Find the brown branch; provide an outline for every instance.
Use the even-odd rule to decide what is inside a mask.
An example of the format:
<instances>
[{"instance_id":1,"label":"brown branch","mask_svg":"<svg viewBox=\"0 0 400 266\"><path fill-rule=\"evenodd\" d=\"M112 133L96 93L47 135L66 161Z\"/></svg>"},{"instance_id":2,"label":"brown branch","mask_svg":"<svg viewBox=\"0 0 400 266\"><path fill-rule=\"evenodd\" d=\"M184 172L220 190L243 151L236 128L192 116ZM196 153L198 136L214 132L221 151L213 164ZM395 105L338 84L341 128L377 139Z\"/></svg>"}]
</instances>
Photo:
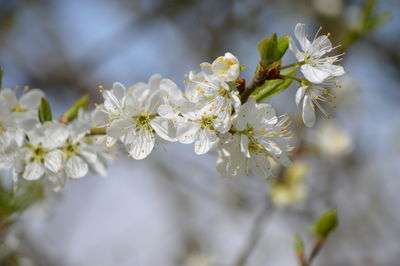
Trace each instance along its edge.
<instances>
[{"instance_id":1,"label":"brown branch","mask_svg":"<svg viewBox=\"0 0 400 266\"><path fill-rule=\"evenodd\" d=\"M272 206L270 204L268 199L265 199L265 203L260 213L256 216L248 236L247 237L245 244L243 248L239 253L239 255L235 261L236 262L232 265L239 266L245 266L249 257L262 236L262 230L265 226L264 222L267 217L267 215Z\"/></svg>"}]
</instances>

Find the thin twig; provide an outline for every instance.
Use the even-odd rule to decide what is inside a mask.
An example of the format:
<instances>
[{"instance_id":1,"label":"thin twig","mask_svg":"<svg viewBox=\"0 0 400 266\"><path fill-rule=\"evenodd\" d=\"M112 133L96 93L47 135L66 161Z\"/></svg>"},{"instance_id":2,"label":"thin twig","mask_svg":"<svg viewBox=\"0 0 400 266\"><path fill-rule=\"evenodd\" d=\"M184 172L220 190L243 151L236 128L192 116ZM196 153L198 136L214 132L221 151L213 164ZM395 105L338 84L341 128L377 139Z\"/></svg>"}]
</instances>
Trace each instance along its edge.
<instances>
[{"instance_id":1,"label":"thin twig","mask_svg":"<svg viewBox=\"0 0 400 266\"><path fill-rule=\"evenodd\" d=\"M321 239L317 241L316 241L310 255L309 259L302 265L305 266L310 266L315 258L319 253L319 252L321 249L323 242L323 240Z\"/></svg>"},{"instance_id":2,"label":"thin twig","mask_svg":"<svg viewBox=\"0 0 400 266\"><path fill-rule=\"evenodd\" d=\"M261 237L262 233L262 229L265 227L264 220L266 219L270 209L271 209L271 206L268 199L266 199L263 207L260 213L256 216L248 236L245 244L243 248L239 253L239 255L233 265L238 266L245 266L248 259L258 242Z\"/></svg>"}]
</instances>

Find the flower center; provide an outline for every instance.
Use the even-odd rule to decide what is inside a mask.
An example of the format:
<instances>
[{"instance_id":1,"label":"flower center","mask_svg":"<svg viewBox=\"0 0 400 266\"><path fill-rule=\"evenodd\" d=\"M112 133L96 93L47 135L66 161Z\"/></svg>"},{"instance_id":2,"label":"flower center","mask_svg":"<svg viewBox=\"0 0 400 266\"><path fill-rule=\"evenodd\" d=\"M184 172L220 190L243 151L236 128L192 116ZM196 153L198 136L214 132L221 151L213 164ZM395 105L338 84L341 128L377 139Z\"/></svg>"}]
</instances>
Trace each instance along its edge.
<instances>
[{"instance_id":1,"label":"flower center","mask_svg":"<svg viewBox=\"0 0 400 266\"><path fill-rule=\"evenodd\" d=\"M209 116L202 116L201 120L200 121L200 128L203 129L203 130L208 128L209 129L213 131L215 130L214 127L214 121L217 116L215 115L211 115Z\"/></svg>"},{"instance_id":2,"label":"flower center","mask_svg":"<svg viewBox=\"0 0 400 266\"><path fill-rule=\"evenodd\" d=\"M23 109L20 105L19 101L17 101L14 109L12 109L12 112L19 113L27 112L27 109Z\"/></svg>"},{"instance_id":3,"label":"flower center","mask_svg":"<svg viewBox=\"0 0 400 266\"><path fill-rule=\"evenodd\" d=\"M314 67L317 65L316 61L313 59L311 55L307 53L303 53L304 59L304 61L305 63L310 65Z\"/></svg>"},{"instance_id":4,"label":"flower center","mask_svg":"<svg viewBox=\"0 0 400 266\"><path fill-rule=\"evenodd\" d=\"M229 95L229 90L226 89L222 87L220 87L219 90L220 95L224 97L228 97Z\"/></svg>"},{"instance_id":5,"label":"flower center","mask_svg":"<svg viewBox=\"0 0 400 266\"><path fill-rule=\"evenodd\" d=\"M43 147L41 143L36 147L32 147L32 155L30 159L30 162L36 161L42 163L43 165L44 161L44 158L47 152L47 150Z\"/></svg>"},{"instance_id":6,"label":"flower center","mask_svg":"<svg viewBox=\"0 0 400 266\"><path fill-rule=\"evenodd\" d=\"M145 111L140 114L136 116L133 116L133 118L136 124L136 128L135 126L136 131L138 131L142 128L144 127L147 131L152 131L152 129L150 125L150 121L157 115L147 115L149 114Z\"/></svg>"},{"instance_id":7,"label":"flower center","mask_svg":"<svg viewBox=\"0 0 400 266\"><path fill-rule=\"evenodd\" d=\"M71 139L67 139L67 142L63 149L66 154L67 154L67 158L68 158L73 155L79 155L79 148L81 144L80 142L74 143L73 143Z\"/></svg>"}]
</instances>

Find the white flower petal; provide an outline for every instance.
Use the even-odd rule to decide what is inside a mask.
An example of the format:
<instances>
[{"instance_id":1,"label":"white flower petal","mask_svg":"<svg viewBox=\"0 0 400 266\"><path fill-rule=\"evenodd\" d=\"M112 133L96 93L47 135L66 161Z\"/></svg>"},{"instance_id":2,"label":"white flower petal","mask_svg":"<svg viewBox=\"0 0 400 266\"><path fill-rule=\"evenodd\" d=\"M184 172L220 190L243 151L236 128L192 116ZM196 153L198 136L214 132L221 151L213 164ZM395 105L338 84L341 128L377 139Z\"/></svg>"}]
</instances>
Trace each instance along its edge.
<instances>
[{"instance_id":1,"label":"white flower petal","mask_svg":"<svg viewBox=\"0 0 400 266\"><path fill-rule=\"evenodd\" d=\"M92 119L96 127L104 127L110 123L108 114L104 113L100 108L98 108L94 110L92 114Z\"/></svg>"},{"instance_id":2,"label":"white flower petal","mask_svg":"<svg viewBox=\"0 0 400 266\"><path fill-rule=\"evenodd\" d=\"M45 96L43 91L42 91L38 89L33 89L31 90L30 90L21 96L20 101L19 99L20 104L23 109L35 109L39 107L41 103L41 99Z\"/></svg>"},{"instance_id":3,"label":"white flower petal","mask_svg":"<svg viewBox=\"0 0 400 266\"><path fill-rule=\"evenodd\" d=\"M303 86L299 87L296 93L295 99L296 105L300 105L299 104L301 100L304 96L305 91L307 88L307 86Z\"/></svg>"},{"instance_id":4,"label":"white flower petal","mask_svg":"<svg viewBox=\"0 0 400 266\"><path fill-rule=\"evenodd\" d=\"M308 80L313 83L321 83L331 75L329 72L325 71L321 68L314 67L308 64L306 64L301 66L301 71L307 80Z\"/></svg>"},{"instance_id":5,"label":"white flower petal","mask_svg":"<svg viewBox=\"0 0 400 266\"><path fill-rule=\"evenodd\" d=\"M62 160L64 155L62 151L58 150L54 150L46 154L44 160L44 164L46 168L55 173L59 171L61 169L62 165Z\"/></svg>"},{"instance_id":6,"label":"white flower petal","mask_svg":"<svg viewBox=\"0 0 400 266\"><path fill-rule=\"evenodd\" d=\"M301 23L298 23L295 28L295 35L300 44L301 47L303 51L307 51L309 49L310 45L310 41L307 39L305 31L305 25Z\"/></svg>"},{"instance_id":7,"label":"white flower petal","mask_svg":"<svg viewBox=\"0 0 400 266\"><path fill-rule=\"evenodd\" d=\"M126 88L125 87L122 83L118 82L114 82L116 83L113 83L113 92L116 98L120 100L120 102L125 95Z\"/></svg>"},{"instance_id":8,"label":"white flower petal","mask_svg":"<svg viewBox=\"0 0 400 266\"><path fill-rule=\"evenodd\" d=\"M178 124L176 136L179 142L186 144L193 143L196 138L197 132L199 131L200 127L201 126L197 123L188 121L187 122L183 122L179 124Z\"/></svg>"},{"instance_id":9,"label":"white flower petal","mask_svg":"<svg viewBox=\"0 0 400 266\"><path fill-rule=\"evenodd\" d=\"M156 117L149 122L151 126L159 136L165 140L173 142L176 141L176 131L172 121L169 120L161 117Z\"/></svg>"},{"instance_id":10,"label":"white flower petal","mask_svg":"<svg viewBox=\"0 0 400 266\"><path fill-rule=\"evenodd\" d=\"M250 160L249 165L254 175L264 179L268 178L272 176L271 168L269 158L266 154L262 153L256 153L258 154L254 154Z\"/></svg>"},{"instance_id":11,"label":"white flower petal","mask_svg":"<svg viewBox=\"0 0 400 266\"><path fill-rule=\"evenodd\" d=\"M303 104L302 116L304 123L307 127L312 127L315 123L316 117L315 112L315 108L311 98L309 95L305 95L304 97Z\"/></svg>"},{"instance_id":12,"label":"white flower petal","mask_svg":"<svg viewBox=\"0 0 400 266\"><path fill-rule=\"evenodd\" d=\"M10 109L14 108L16 106L17 100L16 96L15 91L8 88L5 88L0 90L0 99L2 99L4 100L4 104Z\"/></svg>"},{"instance_id":13,"label":"white flower petal","mask_svg":"<svg viewBox=\"0 0 400 266\"><path fill-rule=\"evenodd\" d=\"M241 135L241 140L240 144L241 152L248 158L252 157L250 156L250 152L248 148L248 146L249 140L247 135Z\"/></svg>"},{"instance_id":14,"label":"white flower petal","mask_svg":"<svg viewBox=\"0 0 400 266\"><path fill-rule=\"evenodd\" d=\"M132 118L121 118L123 119L118 119L113 121L107 129L107 135L114 138L118 138L124 135L126 135L129 130L133 130L135 123Z\"/></svg>"},{"instance_id":15,"label":"white flower petal","mask_svg":"<svg viewBox=\"0 0 400 266\"><path fill-rule=\"evenodd\" d=\"M198 140L196 140L195 145L195 153L199 155L207 153L218 141L218 138L215 133L210 130L206 128L207 129L201 130L199 132Z\"/></svg>"},{"instance_id":16,"label":"white flower petal","mask_svg":"<svg viewBox=\"0 0 400 266\"><path fill-rule=\"evenodd\" d=\"M304 58L303 54L299 50L294 40L290 36L289 43L289 48L295 56L298 61L303 61L304 59Z\"/></svg>"},{"instance_id":17,"label":"white flower petal","mask_svg":"<svg viewBox=\"0 0 400 266\"><path fill-rule=\"evenodd\" d=\"M84 177L88 172L88 166L86 162L81 158L78 156L74 155L69 158L66 163L65 168L66 173L69 178L76 179Z\"/></svg>"},{"instance_id":18,"label":"white flower petal","mask_svg":"<svg viewBox=\"0 0 400 266\"><path fill-rule=\"evenodd\" d=\"M128 151L134 159L139 160L146 158L151 152L152 151L154 147L155 141L153 134L147 130L143 127L138 132L134 133L130 133L131 136L133 140L131 145L128 147Z\"/></svg>"},{"instance_id":19,"label":"white flower petal","mask_svg":"<svg viewBox=\"0 0 400 266\"><path fill-rule=\"evenodd\" d=\"M42 177L44 173L44 167L41 163L35 161L27 163L25 170L22 176L24 179L32 181L32 180L36 180Z\"/></svg>"}]
</instances>

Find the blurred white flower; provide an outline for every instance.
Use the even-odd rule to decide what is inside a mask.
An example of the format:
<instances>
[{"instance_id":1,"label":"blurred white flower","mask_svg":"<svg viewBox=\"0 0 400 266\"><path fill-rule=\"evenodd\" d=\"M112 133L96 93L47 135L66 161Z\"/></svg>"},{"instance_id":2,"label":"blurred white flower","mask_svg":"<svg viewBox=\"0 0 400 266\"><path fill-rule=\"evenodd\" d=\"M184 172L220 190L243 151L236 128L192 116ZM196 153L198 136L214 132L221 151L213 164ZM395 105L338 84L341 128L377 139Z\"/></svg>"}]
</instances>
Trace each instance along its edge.
<instances>
[{"instance_id":1,"label":"blurred white flower","mask_svg":"<svg viewBox=\"0 0 400 266\"><path fill-rule=\"evenodd\" d=\"M282 178L275 180L271 186L269 191L271 200L273 204L279 207L285 207L301 202L306 196L306 187L303 181L308 171L308 165L305 161L297 160L292 163L286 170Z\"/></svg>"},{"instance_id":2,"label":"blurred white flower","mask_svg":"<svg viewBox=\"0 0 400 266\"><path fill-rule=\"evenodd\" d=\"M82 178L91 170L100 175L105 176L107 172L106 171L107 164L109 161L109 157L104 153L108 151L102 143L103 142L95 142L93 137L87 136L93 123L90 114L85 112L81 109L76 120L72 124L68 125L68 137L61 149L63 151L65 160L64 166L65 176L72 179Z\"/></svg>"},{"instance_id":3,"label":"blurred white flower","mask_svg":"<svg viewBox=\"0 0 400 266\"><path fill-rule=\"evenodd\" d=\"M189 254L185 260L184 266L212 266L216 265L213 258L197 253L193 253L195 254Z\"/></svg>"},{"instance_id":4,"label":"blurred white flower","mask_svg":"<svg viewBox=\"0 0 400 266\"><path fill-rule=\"evenodd\" d=\"M343 10L343 0L313 0L312 2L313 6L317 12L323 15L330 17L336 17L342 14Z\"/></svg>"},{"instance_id":5,"label":"blurred white flower","mask_svg":"<svg viewBox=\"0 0 400 266\"><path fill-rule=\"evenodd\" d=\"M290 38L289 45L290 50L294 53L298 61L304 63L301 67L301 71L307 80L314 83L320 83L329 77L334 76L340 76L345 74L343 67L338 65L334 65L335 62L339 61L340 54L333 56L323 56L327 53L331 52L336 47L333 47L327 35L322 35L317 37L319 30L316 34L312 42L309 41L305 32L305 24L298 23L295 28L295 35L300 45L300 51L298 48L293 39L294 38Z\"/></svg>"},{"instance_id":6,"label":"blurred white flower","mask_svg":"<svg viewBox=\"0 0 400 266\"><path fill-rule=\"evenodd\" d=\"M309 141L315 144L318 148L321 153L331 157L336 158L347 154L353 150L354 146L353 141L349 133L336 122L334 121L321 121L321 123L317 126L316 131L311 133L309 137Z\"/></svg>"},{"instance_id":7,"label":"blurred white flower","mask_svg":"<svg viewBox=\"0 0 400 266\"><path fill-rule=\"evenodd\" d=\"M62 167L63 156L63 152L57 148L63 146L68 136L68 132L64 125L54 122L47 122L39 126L27 133L27 137L30 141L19 150L18 154L15 158L15 180L20 176L27 180L37 180L44 176L52 176L58 174Z\"/></svg>"},{"instance_id":8,"label":"blurred white flower","mask_svg":"<svg viewBox=\"0 0 400 266\"><path fill-rule=\"evenodd\" d=\"M4 126L8 127L8 131L12 133L12 140L15 140L18 145L21 146L24 140L25 135L24 131L32 129L38 122L38 117L37 110L40 104L42 96L44 98L44 94L41 90L37 89L27 90L18 100L14 90L6 88L1 90L0 91L0 102L1 108L0 112L1 118L4 122L0 122L0 128ZM7 133L2 136L7 138ZM8 140L11 141L10 137ZM2 137L0 135L0 140Z\"/></svg>"},{"instance_id":9,"label":"blurred white flower","mask_svg":"<svg viewBox=\"0 0 400 266\"><path fill-rule=\"evenodd\" d=\"M227 134L221 144L219 152L220 157L217 163L217 168L222 176L239 176L244 174L249 175L251 170L254 175L264 178L272 177L270 158L285 166L290 165L290 160L287 153L293 150L288 140L291 134L286 128L289 123L287 116L283 116L280 120L275 114L275 110L268 104L257 104L253 98L250 98L239 110L234 120L233 124L234 128L232 134Z\"/></svg>"}]
</instances>

